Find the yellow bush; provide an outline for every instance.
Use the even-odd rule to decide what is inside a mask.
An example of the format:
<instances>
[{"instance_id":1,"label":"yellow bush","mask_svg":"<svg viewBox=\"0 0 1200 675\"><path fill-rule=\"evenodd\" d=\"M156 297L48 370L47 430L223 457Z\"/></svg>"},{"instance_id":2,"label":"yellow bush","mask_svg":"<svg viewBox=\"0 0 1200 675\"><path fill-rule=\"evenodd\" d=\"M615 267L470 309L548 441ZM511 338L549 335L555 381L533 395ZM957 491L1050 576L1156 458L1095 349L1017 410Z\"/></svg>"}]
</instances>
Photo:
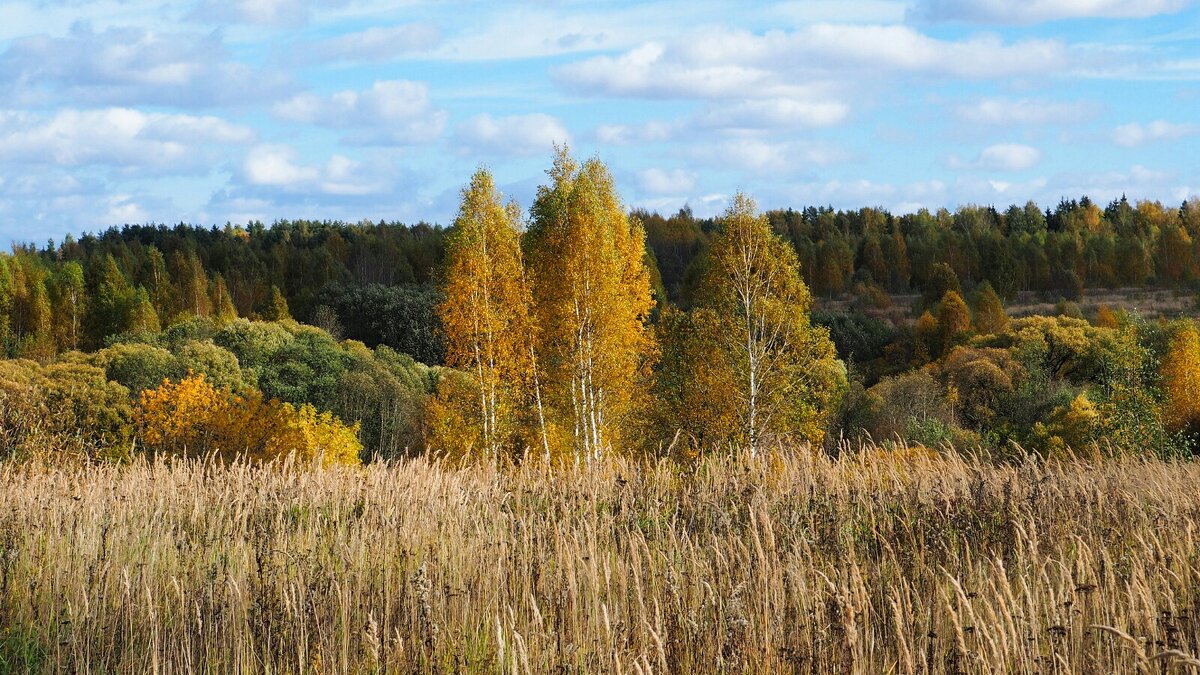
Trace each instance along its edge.
<instances>
[{"instance_id":1,"label":"yellow bush","mask_svg":"<svg viewBox=\"0 0 1200 675\"><path fill-rule=\"evenodd\" d=\"M329 413L318 413L313 406L306 404L298 408L275 400L265 401L259 392L234 393L227 389L213 387L202 375L191 375L176 383L166 380L158 388L142 392L134 417L142 443L151 451L190 455L205 455L215 451L225 458L242 457L263 461L295 453L299 460L323 463L357 464L362 447L357 437L359 427L346 425Z\"/></svg>"}]
</instances>

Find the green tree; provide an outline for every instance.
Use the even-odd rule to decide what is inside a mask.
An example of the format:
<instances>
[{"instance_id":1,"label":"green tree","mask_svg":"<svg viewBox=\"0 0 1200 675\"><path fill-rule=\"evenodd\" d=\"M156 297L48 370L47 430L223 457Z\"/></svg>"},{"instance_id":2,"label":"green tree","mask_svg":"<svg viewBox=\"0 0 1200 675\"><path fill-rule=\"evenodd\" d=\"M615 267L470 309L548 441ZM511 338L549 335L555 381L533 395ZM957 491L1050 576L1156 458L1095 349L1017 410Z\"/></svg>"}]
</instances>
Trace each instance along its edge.
<instances>
[{"instance_id":1,"label":"green tree","mask_svg":"<svg viewBox=\"0 0 1200 675\"><path fill-rule=\"evenodd\" d=\"M68 261L60 266L53 276L50 288L53 313L55 321L54 330L56 342L60 348L74 350L79 349L83 334L83 325L87 310L87 292L83 267L77 261Z\"/></svg>"},{"instance_id":2,"label":"green tree","mask_svg":"<svg viewBox=\"0 0 1200 675\"><path fill-rule=\"evenodd\" d=\"M139 287L132 302L129 317L128 330L137 333L158 333L161 329L158 315L145 288Z\"/></svg>"},{"instance_id":3,"label":"green tree","mask_svg":"<svg viewBox=\"0 0 1200 675\"><path fill-rule=\"evenodd\" d=\"M801 279L795 250L772 232L766 218L759 214L753 199L739 193L719 220L721 229L710 250L706 274L702 284L700 307L711 309L717 318L715 338L722 358L715 363L693 364L698 368L727 368L735 383L738 426L733 436L754 454L763 444L788 439L822 442L829 418L846 383L846 374L825 329L810 325L811 294Z\"/></svg>"},{"instance_id":4,"label":"green tree","mask_svg":"<svg viewBox=\"0 0 1200 675\"><path fill-rule=\"evenodd\" d=\"M216 273L211 284L211 304L215 321L219 325L223 325L238 318L237 312L232 301L224 276Z\"/></svg>"},{"instance_id":5,"label":"green tree","mask_svg":"<svg viewBox=\"0 0 1200 675\"><path fill-rule=\"evenodd\" d=\"M941 300L948 292L960 293L961 289L958 276L950 265L943 263L937 263L930 267L925 281L922 287L922 298L926 307L930 307Z\"/></svg>"},{"instance_id":6,"label":"green tree","mask_svg":"<svg viewBox=\"0 0 1200 675\"><path fill-rule=\"evenodd\" d=\"M95 274L93 300L89 305L90 343L95 346L102 345L106 337L126 332L130 325L130 316L137 298L136 293L130 285L111 254L106 254L99 262Z\"/></svg>"},{"instance_id":7,"label":"green tree","mask_svg":"<svg viewBox=\"0 0 1200 675\"><path fill-rule=\"evenodd\" d=\"M199 258L193 249L185 253L177 250L172 257L171 274L178 288L179 310L200 317L210 316L213 312L209 292L209 282Z\"/></svg>"},{"instance_id":8,"label":"green tree","mask_svg":"<svg viewBox=\"0 0 1200 675\"><path fill-rule=\"evenodd\" d=\"M174 316L178 311L178 302L177 291L169 273L166 261L161 251L155 245L148 248L148 269L144 285L148 292L156 313L162 320Z\"/></svg>"},{"instance_id":9,"label":"green tree","mask_svg":"<svg viewBox=\"0 0 1200 675\"><path fill-rule=\"evenodd\" d=\"M263 319L270 321L282 321L292 319L289 307L286 299L277 286L272 285L269 301L266 309L263 313Z\"/></svg>"}]
</instances>

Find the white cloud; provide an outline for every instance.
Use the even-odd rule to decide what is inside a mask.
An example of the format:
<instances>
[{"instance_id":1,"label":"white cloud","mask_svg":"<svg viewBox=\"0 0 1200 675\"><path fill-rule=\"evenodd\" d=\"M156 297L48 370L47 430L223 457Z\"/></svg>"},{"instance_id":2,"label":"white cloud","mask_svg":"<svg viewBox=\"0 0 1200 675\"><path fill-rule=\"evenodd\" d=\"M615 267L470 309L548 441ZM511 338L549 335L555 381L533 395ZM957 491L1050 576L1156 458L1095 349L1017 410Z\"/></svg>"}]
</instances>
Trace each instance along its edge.
<instances>
[{"instance_id":1,"label":"white cloud","mask_svg":"<svg viewBox=\"0 0 1200 675\"><path fill-rule=\"evenodd\" d=\"M603 124L596 127L592 134L597 142L613 145L624 145L654 143L667 141L676 135L679 125L674 123L654 121L636 125L612 124Z\"/></svg>"},{"instance_id":2,"label":"white cloud","mask_svg":"<svg viewBox=\"0 0 1200 675\"><path fill-rule=\"evenodd\" d=\"M530 155L549 154L554 144L569 143L571 136L561 121L552 116L540 113L502 117L494 117L486 113L475 116L455 130L455 139L462 153L469 154Z\"/></svg>"},{"instance_id":3,"label":"white cloud","mask_svg":"<svg viewBox=\"0 0 1200 675\"><path fill-rule=\"evenodd\" d=\"M274 144L263 144L254 147L248 152L243 165L243 175L247 185L268 188L288 193L317 193L334 196L353 197L383 194L391 188L389 170L377 164L373 165L336 154L322 165L298 163L296 151L291 146Z\"/></svg>"},{"instance_id":4,"label":"white cloud","mask_svg":"<svg viewBox=\"0 0 1200 675\"><path fill-rule=\"evenodd\" d=\"M1150 142L1168 140L1174 140L1193 135L1200 134L1200 125L1194 124L1175 124L1160 119L1147 124L1131 123L1119 126L1112 131L1111 138L1116 144L1126 147L1137 147Z\"/></svg>"},{"instance_id":5,"label":"white cloud","mask_svg":"<svg viewBox=\"0 0 1200 675\"><path fill-rule=\"evenodd\" d=\"M244 144L253 140L254 134L248 127L232 124L217 117L144 112L126 108L110 108L98 110L62 110L49 117L23 112L0 112L0 160L36 164L49 164L71 167L87 165L108 165L124 170L139 168L153 168L157 171L207 170L207 162L214 160L213 145L228 146Z\"/></svg>"},{"instance_id":6,"label":"white cloud","mask_svg":"<svg viewBox=\"0 0 1200 675\"><path fill-rule=\"evenodd\" d=\"M849 106L843 102L830 100L808 100L789 98L773 98L769 99L742 101L731 105L714 107L700 114L697 121L700 126L735 129L745 129L809 127L831 126L844 120L849 112Z\"/></svg>"},{"instance_id":7,"label":"white cloud","mask_svg":"<svg viewBox=\"0 0 1200 675\"><path fill-rule=\"evenodd\" d=\"M638 187L642 193L650 195L677 195L689 193L696 185L697 176L695 172L679 169L668 170L659 168L649 168L638 173Z\"/></svg>"},{"instance_id":8,"label":"white cloud","mask_svg":"<svg viewBox=\"0 0 1200 675\"><path fill-rule=\"evenodd\" d=\"M189 107L210 107L246 104L274 99L291 87L286 77L258 70L228 58L219 34L161 33L140 28L111 28L99 33L84 25L74 25L67 37L34 36L15 40L0 57L0 93L6 90L10 99L35 104L46 103L60 97L76 105L82 103L128 105L150 104Z\"/></svg>"},{"instance_id":9,"label":"white cloud","mask_svg":"<svg viewBox=\"0 0 1200 675\"><path fill-rule=\"evenodd\" d=\"M425 23L410 23L393 26L375 26L359 32L344 34L315 43L307 48L307 54L301 54L300 58L318 62L341 61L364 62L383 62L418 52L424 52L434 48L441 42L441 35L437 26Z\"/></svg>"},{"instance_id":10,"label":"white cloud","mask_svg":"<svg viewBox=\"0 0 1200 675\"><path fill-rule=\"evenodd\" d=\"M350 144L403 144L431 142L441 135L447 119L446 111L433 107L428 96L428 87L423 83L404 80L375 81L371 88L363 91L341 91L327 97L306 93L276 105L273 110L276 116L286 120L324 126L330 128L351 130L346 139Z\"/></svg>"},{"instance_id":11,"label":"white cloud","mask_svg":"<svg viewBox=\"0 0 1200 675\"><path fill-rule=\"evenodd\" d=\"M783 141L775 142L754 138L743 138L707 145L698 146L690 152L696 159L714 167L739 169L753 173L767 175L793 174L809 171L814 166L828 166L849 160L847 153L839 147L823 143L800 141Z\"/></svg>"},{"instance_id":12,"label":"white cloud","mask_svg":"<svg viewBox=\"0 0 1200 675\"><path fill-rule=\"evenodd\" d=\"M201 0L192 14L192 18L220 23L242 22L247 24L298 26L307 22L315 9L334 7L345 4L346 0L266 0Z\"/></svg>"},{"instance_id":13,"label":"white cloud","mask_svg":"<svg viewBox=\"0 0 1200 675\"><path fill-rule=\"evenodd\" d=\"M1002 143L989 146L983 149L980 154L978 163L981 168L1005 171L1020 171L1035 167L1040 160L1041 154L1039 150L1028 145L1009 143Z\"/></svg>"},{"instance_id":14,"label":"white cloud","mask_svg":"<svg viewBox=\"0 0 1200 675\"><path fill-rule=\"evenodd\" d=\"M1061 102L1042 99L1025 98L1019 99L984 98L961 104L955 108L956 115L963 120L974 124L1002 126L1019 125L1040 125L1076 123L1094 117L1099 111L1100 105L1089 102Z\"/></svg>"},{"instance_id":15,"label":"white cloud","mask_svg":"<svg viewBox=\"0 0 1200 675\"><path fill-rule=\"evenodd\" d=\"M650 41L617 56L597 56L554 69L555 80L563 86L590 94L654 98L756 99L807 99L815 88L835 88L849 76L878 77L899 73L978 79L1040 74L1064 68L1069 62L1067 49L1061 42L1050 40L1025 40L1011 43L986 35L957 41L932 38L905 26L875 26L818 24L790 32L772 30L762 35L740 30L706 29L669 44ZM836 108L828 107L818 114L819 119L836 116Z\"/></svg>"},{"instance_id":16,"label":"white cloud","mask_svg":"<svg viewBox=\"0 0 1200 675\"><path fill-rule=\"evenodd\" d=\"M1177 175L1172 171L1150 168L1140 165L1134 165L1126 170L1090 171L1069 172L1055 177L1045 191L1044 203L1050 204L1065 196L1074 197L1086 194L1098 203L1105 204L1126 194L1132 199L1154 199L1170 203L1177 203L1200 194L1200 185L1181 184Z\"/></svg>"},{"instance_id":17,"label":"white cloud","mask_svg":"<svg viewBox=\"0 0 1200 675\"><path fill-rule=\"evenodd\" d=\"M105 199L107 210L102 217L106 223L119 223L124 224L149 222L150 218L145 208L138 203L133 196L125 194L117 194Z\"/></svg>"},{"instance_id":18,"label":"white cloud","mask_svg":"<svg viewBox=\"0 0 1200 675\"><path fill-rule=\"evenodd\" d=\"M913 18L935 21L953 20L986 23L1029 24L1069 18L1137 18L1178 12L1193 3L1189 0L949 0L919 0L910 13Z\"/></svg>"},{"instance_id":19,"label":"white cloud","mask_svg":"<svg viewBox=\"0 0 1200 675\"><path fill-rule=\"evenodd\" d=\"M950 156L947 163L953 169L978 169L1000 171L1022 171L1032 168L1038 164L1041 158L1041 152L1036 148L1027 145L1012 143L999 143L984 148L974 160L965 161L954 155Z\"/></svg>"},{"instance_id":20,"label":"white cloud","mask_svg":"<svg viewBox=\"0 0 1200 675\"><path fill-rule=\"evenodd\" d=\"M291 188L316 181L321 174L318 168L310 166L300 166L295 163L296 153L292 147L281 145L260 145L255 147L247 154L244 165L245 177L250 184L276 187Z\"/></svg>"},{"instance_id":21,"label":"white cloud","mask_svg":"<svg viewBox=\"0 0 1200 675\"><path fill-rule=\"evenodd\" d=\"M943 205L948 198L949 188L944 182L938 180L918 181L900 185L863 179L835 179L796 184L790 187L780 202L797 207L816 204L829 205L839 208L856 208L866 205L880 205L899 213L913 212L923 207L934 207Z\"/></svg>"}]
</instances>

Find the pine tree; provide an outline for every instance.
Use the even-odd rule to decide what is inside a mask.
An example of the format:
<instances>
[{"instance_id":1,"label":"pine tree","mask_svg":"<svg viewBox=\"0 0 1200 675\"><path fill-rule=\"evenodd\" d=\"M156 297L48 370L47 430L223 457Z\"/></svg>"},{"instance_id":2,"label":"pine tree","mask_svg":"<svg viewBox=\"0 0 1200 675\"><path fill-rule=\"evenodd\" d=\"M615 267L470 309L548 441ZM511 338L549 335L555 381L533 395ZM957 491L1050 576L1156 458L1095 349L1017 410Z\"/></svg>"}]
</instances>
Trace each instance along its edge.
<instances>
[{"instance_id":1,"label":"pine tree","mask_svg":"<svg viewBox=\"0 0 1200 675\"><path fill-rule=\"evenodd\" d=\"M735 384L738 427L732 436L754 454L767 442L789 439L821 442L830 415L845 384L845 372L824 329L815 328L809 323L810 293L801 278L794 248L772 232L766 217L758 213L753 199L739 193L720 219L721 232L711 246L701 289L700 307L711 310L717 319L715 336L722 358L716 363L695 366L728 369Z\"/></svg>"},{"instance_id":2,"label":"pine tree","mask_svg":"<svg viewBox=\"0 0 1200 675\"><path fill-rule=\"evenodd\" d=\"M576 458L596 459L611 448L621 448L626 440L620 432L627 430L638 403L643 398L655 343L646 321L653 305L649 274L644 262L645 234L640 222L629 217L618 197L609 171L595 158L579 166L564 147L559 149L549 175L551 184L540 187L532 211L532 223L527 235L529 268L538 334L537 360L544 367L547 411L571 437Z\"/></svg>"},{"instance_id":3,"label":"pine tree","mask_svg":"<svg viewBox=\"0 0 1200 675\"><path fill-rule=\"evenodd\" d=\"M464 371L472 378L472 400L450 398L444 402L456 419L468 422L470 437L477 438L482 451L492 458L507 450L520 450L510 445L519 434L519 415L528 398L527 387L532 378L528 342L531 328L529 313L530 302L520 245L520 211L515 205L506 208L489 172L479 168L461 194L460 208L447 245L444 301L437 307L446 339L446 364Z\"/></svg>"}]
</instances>

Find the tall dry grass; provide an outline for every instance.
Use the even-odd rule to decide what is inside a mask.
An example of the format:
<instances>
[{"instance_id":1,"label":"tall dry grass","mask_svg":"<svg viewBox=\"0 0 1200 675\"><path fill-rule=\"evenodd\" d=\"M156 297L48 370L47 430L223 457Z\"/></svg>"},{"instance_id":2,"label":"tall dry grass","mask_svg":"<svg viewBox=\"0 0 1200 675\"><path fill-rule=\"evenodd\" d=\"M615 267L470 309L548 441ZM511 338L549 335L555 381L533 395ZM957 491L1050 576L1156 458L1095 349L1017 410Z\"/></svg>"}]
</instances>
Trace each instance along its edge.
<instances>
[{"instance_id":1,"label":"tall dry grass","mask_svg":"<svg viewBox=\"0 0 1200 675\"><path fill-rule=\"evenodd\" d=\"M1090 673L1181 672L1200 649L1200 465L1129 460L994 467L959 457L926 457L869 452L837 461L799 451L754 459L708 460L691 470L626 462L563 473L537 467L451 466L421 459L359 469L312 472L163 463L57 469L11 464L0 466L0 672L525 672Z\"/></svg>"}]
</instances>

